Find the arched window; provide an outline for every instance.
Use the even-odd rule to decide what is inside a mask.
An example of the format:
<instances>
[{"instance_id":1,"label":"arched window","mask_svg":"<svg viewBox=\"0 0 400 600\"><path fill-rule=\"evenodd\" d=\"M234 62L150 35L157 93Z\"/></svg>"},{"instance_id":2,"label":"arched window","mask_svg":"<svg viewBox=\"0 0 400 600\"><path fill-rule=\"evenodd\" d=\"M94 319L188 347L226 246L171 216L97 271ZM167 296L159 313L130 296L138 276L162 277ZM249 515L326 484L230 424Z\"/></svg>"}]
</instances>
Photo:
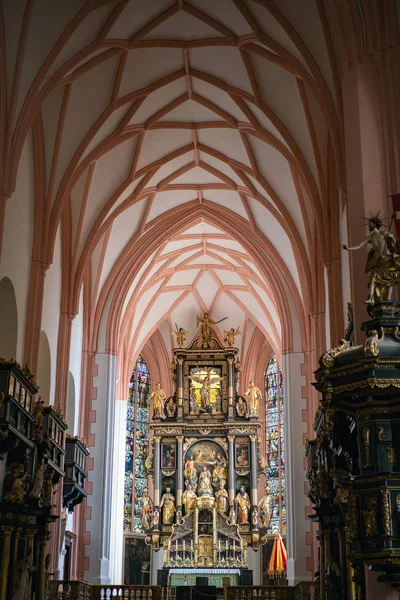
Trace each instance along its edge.
<instances>
[{"instance_id":1,"label":"arched window","mask_svg":"<svg viewBox=\"0 0 400 600\"><path fill-rule=\"evenodd\" d=\"M285 475L284 421L284 406L282 374L275 355L273 355L266 369L265 378L266 424L265 423L266 435L266 465L267 485L269 486L271 497L271 509L270 532L273 533L277 531L286 535Z\"/></svg>"},{"instance_id":2,"label":"arched window","mask_svg":"<svg viewBox=\"0 0 400 600\"><path fill-rule=\"evenodd\" d=\"M127 420L125 466L125 483L124 524L124 532L130 533L132 532L139 533L143 532L140 519L141 507L137 500L143 496L143 492L147 485L145 463L147 456L147 450L149 426L149 411L150 377L145 359L140 355L132 372L127 409Z\"/></svg>"}]
</instances>

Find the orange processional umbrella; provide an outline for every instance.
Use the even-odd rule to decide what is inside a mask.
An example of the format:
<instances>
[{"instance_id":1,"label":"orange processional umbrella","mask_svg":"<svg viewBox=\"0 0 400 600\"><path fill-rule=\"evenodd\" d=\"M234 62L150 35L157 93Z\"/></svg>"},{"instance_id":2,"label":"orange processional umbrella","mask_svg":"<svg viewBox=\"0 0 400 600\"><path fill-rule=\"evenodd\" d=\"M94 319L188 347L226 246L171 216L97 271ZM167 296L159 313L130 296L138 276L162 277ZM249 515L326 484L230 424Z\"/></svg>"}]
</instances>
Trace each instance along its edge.
<instances>
[{"instance_id":1,"label":"orange processional umbrella","mask_svg":"<svg viewBox=\"0 0 400 600\"><path fill-rule=\"evenodd\" d=\"M275 538L269 562L268 569L268 574L272 577L282 576L286 572L287 564L287 553L281 536L278 532L275 534Z\"/></svg>"}]
</instances>

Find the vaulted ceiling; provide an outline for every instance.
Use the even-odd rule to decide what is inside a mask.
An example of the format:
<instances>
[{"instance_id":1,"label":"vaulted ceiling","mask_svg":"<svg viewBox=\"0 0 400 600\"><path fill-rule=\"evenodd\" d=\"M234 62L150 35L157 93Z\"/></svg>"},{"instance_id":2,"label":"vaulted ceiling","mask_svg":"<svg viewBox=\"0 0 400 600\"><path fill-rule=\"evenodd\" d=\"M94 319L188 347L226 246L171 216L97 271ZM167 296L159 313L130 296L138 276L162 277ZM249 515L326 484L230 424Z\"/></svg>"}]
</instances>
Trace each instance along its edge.
<instances>
[{"instance_id":1,"label":"vaulted ceiling","mask_svg":"<svg viewBox=\"0 0 400 600\"><path fill-rule=\"evenodd\" d=\"M321 310L325 301L319 286L322 260L328 260L335 251L328 217L332 212L332 192L341 176L342 136L339 74L323 0L166 0L81 1L28 0L2 3L6 47L7 99L8 139L5 155L8 189L13 190L24 139L32 131L37 203L44 216L43 261L50 263L60 222L63 228L63 263L69 274L64 289L69 312L76 312L83 280L92 311L90 339L95 346L100 322L108 329L106 346L114 351L123 348L130 361L158 328L169 352L174 321L192 331L196 312L208 309L216 319L229 317L222 325L241 326L244 335L238 341L244 348L256 326L278 352L293 344L294 329L287 324L296 319L304 339L308 336L306 315Z\"/></svg>"}]
</instances>

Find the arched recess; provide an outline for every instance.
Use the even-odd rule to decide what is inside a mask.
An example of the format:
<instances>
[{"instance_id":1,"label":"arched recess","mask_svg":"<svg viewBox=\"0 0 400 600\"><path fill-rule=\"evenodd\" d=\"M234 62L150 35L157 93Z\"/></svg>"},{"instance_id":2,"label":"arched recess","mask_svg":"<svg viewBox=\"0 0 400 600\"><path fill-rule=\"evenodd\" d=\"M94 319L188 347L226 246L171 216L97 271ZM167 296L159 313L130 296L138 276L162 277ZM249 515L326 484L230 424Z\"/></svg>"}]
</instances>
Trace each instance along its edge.
<instances>
[{"instance_id":1,"label":"arched recess","mask_svg":"<svg viewBox=\"0 0 400 600\"><path fill-rule=\"evenodd\" d=\"M50 402L50 393L51 371L51 362L50 345L46 333L42 330L40 334L37 378L37 382L39 386L40 397L47 406Z\"/></svg>"},{"instance_id":2,"label":"arched recess","mask_svg":"<svg viewBox=\"0 0 400 600\"><path fill-rule=\"evenodd\" d=\"M75 383L74 378L70 370L69 372L68 377L67 409L67 422L68 426L67 433L71 435L75 435L75 410L76 406L75 405L76 401L75 388Z\"/></svg>"},{"instance_id":3,"label":"arched recess","mask_svg":"<svg viewBox=\"0 0 400 600\"><path fill-rule=\"evenodd\" d=\"M18 321L17 304L13 285L11 281L8 277L3 277L0 283L0 356L6 359L16 358L17 347Z\"/></svg>"}]
</instances>

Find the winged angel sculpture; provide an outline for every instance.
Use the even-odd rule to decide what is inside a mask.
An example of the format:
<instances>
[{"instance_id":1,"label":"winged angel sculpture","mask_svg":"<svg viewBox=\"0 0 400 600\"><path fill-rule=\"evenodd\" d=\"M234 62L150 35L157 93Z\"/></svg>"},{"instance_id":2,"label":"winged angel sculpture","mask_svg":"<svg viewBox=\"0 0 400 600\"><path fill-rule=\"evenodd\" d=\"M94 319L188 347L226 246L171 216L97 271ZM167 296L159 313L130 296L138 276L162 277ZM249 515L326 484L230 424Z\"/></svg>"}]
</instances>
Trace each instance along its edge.
<instances>
[{"instance_id":1,"label":"winged angel sculpture","mask_svg":"<svg viewBox=\"0 0 400 600\"><path fill-rule=\"evenodd\" d=\"M200 370L196 370L193 375L189 375L189 379L193 382L195 382L201 385L200 392L200 397L201 405L200 410L207 413L210 409L210 390L213 385L223 380L223 377L216 375L212 375L211 370L206 368L206 376L199 376Z\"/></svg>"}]
</instances>

